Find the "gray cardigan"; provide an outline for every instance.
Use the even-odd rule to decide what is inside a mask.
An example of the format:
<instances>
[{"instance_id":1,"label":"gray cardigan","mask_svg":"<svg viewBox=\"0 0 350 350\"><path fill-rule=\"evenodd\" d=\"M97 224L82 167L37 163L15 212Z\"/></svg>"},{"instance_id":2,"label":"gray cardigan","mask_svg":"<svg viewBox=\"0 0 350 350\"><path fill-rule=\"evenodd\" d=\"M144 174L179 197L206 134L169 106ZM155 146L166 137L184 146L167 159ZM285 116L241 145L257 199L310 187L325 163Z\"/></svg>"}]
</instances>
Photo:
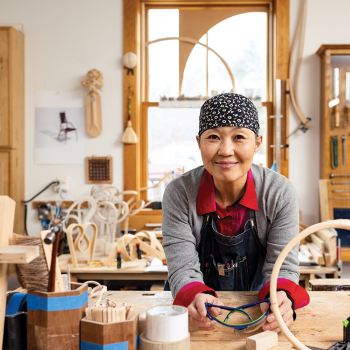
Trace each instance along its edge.
<instances>
[{"instance_id":1,"label":"gray cardigan","mask_svg":"<svg viewBox=\"0 0 350 350\"><path fill-rule=\"evenodd\" d=\"M197 281L203 283L203 278L200 266L197 250L201 237L200 232L203 221L203 215L199 216L196 209L198 190L205 171L205 167L201 166L180 176L171 182L166 188L163 199L162 221L163 243L169 271L168 278L173 297L179 292L182 287L191 282ZM283 176L269 169L253 164L252 169L259 210L255 214L257 228L260 241L267 251L266 259L263 268L264 283L269 282L275 261L286 244L299 233L299 213L297 193L292 182ZM298 245L296 245L286 258L280 270L279 277L289 279L297 284L299 280L298 255Z\"/></svg>"}]
</instances>

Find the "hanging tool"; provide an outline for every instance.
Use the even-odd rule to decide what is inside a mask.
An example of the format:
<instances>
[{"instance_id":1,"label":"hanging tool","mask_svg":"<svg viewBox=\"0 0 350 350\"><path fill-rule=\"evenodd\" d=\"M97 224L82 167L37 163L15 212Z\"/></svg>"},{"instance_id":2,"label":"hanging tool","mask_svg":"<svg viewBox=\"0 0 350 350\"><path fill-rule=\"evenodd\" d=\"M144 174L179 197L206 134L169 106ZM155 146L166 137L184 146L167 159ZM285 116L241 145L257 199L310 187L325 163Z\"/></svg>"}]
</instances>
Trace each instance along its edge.
<instances>
[{"instance_id":1,"label":"hanging tool","mask_svg":"<svg viewBox=\"0 0 350 350\"><path fill-rule=\"evenodd\" d=\"M331 167L334 169L338 167L338 136L331 136Z\"/></svg>"},{"instance_id":2,"label":"hanging tool","mask_svg":"<svg viewBox=\"0 0 350 350\"><path fill-rule=\"evenodd\" d=\"M345 164L345 144L346 136L344 135L341 136L342 142L342 164Z\"/></svg>"},{"instance_id":3,"label":"hanging tool","mask_svg":"<svg viewBox=\"0 0 350 350\"><path fill-rule=\"evenodd\" d=\"M340 125L340 119L339 100L339 68L334 68L333 71L333 100L329 102L329 107L335 107L334 110L334 125L337 129Z\"/></svg>"},{"instance_id":4,"label":"hanging tool","mask_svg":"<svg viewBox=\"0 0 350 350\"><path fill-rule=\"evenodd\" d=\"M63 230L63 222L65 218L65 215L59 214L52 222L50 225L50 230L51 230L46 236L44 240L45 244L53 244L51 262L51 267L49 273L49 277L48 292L55 292L55 288L56 266L56 262L58 247L59 239L59 235Z\"/></svg>"},{"instance_id":5,"label":"hanging tool","mask_svg":"<svg viewBox=\"0 0 350 350\"><path fill-rule=\"evenodd\" d=\"M350 185L350 182L338 182L332 181L331 184L334 185Z\"/></svg>"},{"instance_id":6,"label":"hanging tool","mask_svg":"<svg viewBox=\"0 0 350 350\"><path fill-rule=\"evenodd\" d=\"M346 80L345 93L346 105L345 110L346 108L346 119L348 124L350 124L350 72L346 72Z\"/></svg>"},{"instance_id":7,"label":"hanging tool","mask_svg":"<svg viewBox=\"0 0 350 350\"><path fill-rule=\"evenodd\" d=\"M350 175L348 174L343 174L345 175L341 174L342 175L338 174L340 175L332 173L330 174L330 178L339 177L339 178L342 177L350 177Z\"/></svg>"},{"instance_id":8,"label":"hanging tool","mask_svg":"<svg viewBox=\"0 0 350 350\"><path fill-rule=\"evenodd\" d=\"M334 190L331 192L338 193L343 193L350 192L350 190Z\"/></svg>"}]
</instances>

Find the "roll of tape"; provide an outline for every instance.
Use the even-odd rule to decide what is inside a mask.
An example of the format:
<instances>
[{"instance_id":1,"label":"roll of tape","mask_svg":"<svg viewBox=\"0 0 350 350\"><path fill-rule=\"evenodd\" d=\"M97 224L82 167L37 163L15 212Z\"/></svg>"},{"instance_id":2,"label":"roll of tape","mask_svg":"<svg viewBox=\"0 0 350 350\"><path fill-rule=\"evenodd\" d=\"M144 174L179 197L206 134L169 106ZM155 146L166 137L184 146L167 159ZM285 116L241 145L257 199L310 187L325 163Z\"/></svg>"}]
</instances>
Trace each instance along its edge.
<instances>
[{"instance_id":1,"label":"roll of tape","mask_svg":"<svg viewBox=\"0 0 350 350\"><path fill-rule=\"evenodd\" d=\"M187 308L180 306L166 305L168 306L158 306L148 309L146 313L146 338L152 341L161 342L170 342L179 341L185 339L188 335L188 313Z\"/></svg>"},{"instance_id":2,"label":"roll of tape","mask_svg":"<svg viewBox=\"0 0 350 350\"><path fill-rule=\"evenodd\" d=\"M139 341L139 350L190 350L190 333L188 333L187 337L184 339L179 341L171 342L158 342L152 341L146 338L145 333L146 332L144 332L140 334Z\"/></svg>"}]
</instances>

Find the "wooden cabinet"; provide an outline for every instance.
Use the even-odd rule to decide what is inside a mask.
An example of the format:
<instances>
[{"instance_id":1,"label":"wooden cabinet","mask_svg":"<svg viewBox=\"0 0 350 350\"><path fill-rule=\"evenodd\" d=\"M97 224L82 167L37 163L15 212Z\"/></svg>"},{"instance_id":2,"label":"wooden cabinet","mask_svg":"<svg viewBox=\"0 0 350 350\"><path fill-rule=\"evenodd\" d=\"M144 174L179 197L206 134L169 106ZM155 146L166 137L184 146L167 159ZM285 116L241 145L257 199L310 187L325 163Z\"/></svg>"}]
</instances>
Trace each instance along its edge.
<instances>
[{"instance_id":1,"label":"wooden cabinet","mask_svg":"<svg viewBox=\"0 0 350 350\"><path fill-rule=\"evenodd\" d=\"M320 184L321 220L346 219L350 219L350 98L347 102L346 89L350 97L350 45L343 45L335 44L333 45L323 45L318 49L317 53L321 58L321 107L320 130ZM341 259L345 261L350 261L350 238L349 231L345 230L337 230L338 236L341 240ZM348 74L348 88L346 80Z\"/></svg>"},{"instance_id":2,"label":"wooden cabinet","mask_svg":"<svg viewBox=\"0 0 350 350\"><path fill-rule=\"evenodd\" d=\"M16 211L14 232L19 233L24 233L24 207L21 202L24 198L24 165L25 161L24 152L24 132L25 128L24 119L24 34L11 27L0 27L0 195L4 194L9 196L16 201Z\"/></svg>"}]
</instances>

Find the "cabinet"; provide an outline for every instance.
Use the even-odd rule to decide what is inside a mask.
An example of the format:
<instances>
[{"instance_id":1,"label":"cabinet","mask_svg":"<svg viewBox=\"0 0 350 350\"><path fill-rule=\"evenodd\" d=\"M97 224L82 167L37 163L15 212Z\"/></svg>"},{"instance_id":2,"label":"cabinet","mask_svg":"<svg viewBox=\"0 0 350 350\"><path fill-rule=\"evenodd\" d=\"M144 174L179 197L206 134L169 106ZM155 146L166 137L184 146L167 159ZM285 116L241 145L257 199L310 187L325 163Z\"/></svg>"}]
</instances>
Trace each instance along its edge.
<instances>
[{"instance_id":1,"label":"cabinet","mask_svg":"<svg viewBox=\"0 0 350 350\"><path fill-rule=\"evenodd\" d=\"M24 165L25 161L24 144L24 131L25 127L24 120L24 34L11 27L0 27L0 195L4 194L9 196L16 201L16 207L14 232L19 233L24 233L24 207L21 202L24 198Z\"/></svg>"},{"instance_id":2,"label":"cabinet","mask_svg":"<svg viewBox=\"0 0 350 350\"><path fill-rule=\"evenodd\" d=\"M321 217L322 221L330 219L350 219L350 45L338 45L323 45L318 49L317 53L321 58L321 108L320 131L320 180ZM342 260L350 261L350 236L349 231L343 230L337 230L341 243L342 249L341 253Z\"/></svg>"}]
</instances>

